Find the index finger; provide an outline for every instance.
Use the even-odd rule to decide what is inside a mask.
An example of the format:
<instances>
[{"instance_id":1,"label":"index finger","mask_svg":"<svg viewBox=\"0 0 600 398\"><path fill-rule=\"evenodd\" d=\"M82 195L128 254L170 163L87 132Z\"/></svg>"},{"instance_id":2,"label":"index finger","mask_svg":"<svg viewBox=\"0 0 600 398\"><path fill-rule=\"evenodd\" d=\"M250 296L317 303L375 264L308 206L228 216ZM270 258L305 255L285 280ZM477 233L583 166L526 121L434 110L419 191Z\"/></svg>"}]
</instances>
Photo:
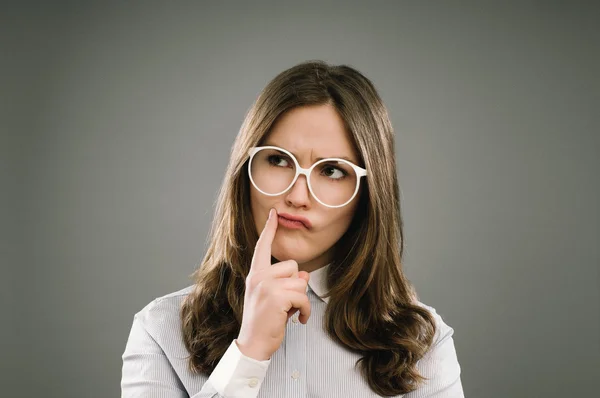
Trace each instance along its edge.
<instances>
[{"instance_id":1,"label":"index finger","mask_svg":"<svg viewBox=\"0 0 600 398\"><path fill-rule=\"evenodd\" d=\"M276 210L273 207L269 212L269 216L265 226L257 242L253 256L251 266L251 270L258 270L267 268L271 266L271 246L275 236L278 224L278 219Z\"/></svg>"}]
</instances>

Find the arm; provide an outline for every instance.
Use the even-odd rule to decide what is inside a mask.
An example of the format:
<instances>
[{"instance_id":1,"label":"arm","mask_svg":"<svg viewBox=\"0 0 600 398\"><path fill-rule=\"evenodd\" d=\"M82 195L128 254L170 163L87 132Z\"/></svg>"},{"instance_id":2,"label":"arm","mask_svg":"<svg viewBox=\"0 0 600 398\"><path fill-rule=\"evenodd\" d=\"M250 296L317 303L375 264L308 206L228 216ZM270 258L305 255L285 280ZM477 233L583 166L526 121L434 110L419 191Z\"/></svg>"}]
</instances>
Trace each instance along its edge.
<instances>
[{"instance_id":1,"label":"arm","mask_svg":"<svg viewBox=\"0 0 600 398\"><path fill-rule=\"evenodd\" d=\"M188 393L170 363L161 347L147 331L139 317L135 315L131 330L122 359L123 359L121 389L121 398L133 397L155 398L188 398ZM270 361L256 361L241 354L237 348L237 344L233 342L207 381L199 392L191 398L226 398L231 397L256 398Z\"/></svg>"},{"instance_id":2,"label":"arm","mask_svg":"<svg viewBox=\"0 0 600 398\"><path fill-rule=\"evenodd\" d=\"M435 309L429 308L436 320L438 330L435 335L438 337L428 353L417 363L417 367L420 374L428 379L424 381L421 387L414 391L405 395L405 398L464 398L464 394L460 378L461 370L458 360L452 336L454 331L451 327L444 323L441 317L436 313Z\"/></svg>"}]
</instances>

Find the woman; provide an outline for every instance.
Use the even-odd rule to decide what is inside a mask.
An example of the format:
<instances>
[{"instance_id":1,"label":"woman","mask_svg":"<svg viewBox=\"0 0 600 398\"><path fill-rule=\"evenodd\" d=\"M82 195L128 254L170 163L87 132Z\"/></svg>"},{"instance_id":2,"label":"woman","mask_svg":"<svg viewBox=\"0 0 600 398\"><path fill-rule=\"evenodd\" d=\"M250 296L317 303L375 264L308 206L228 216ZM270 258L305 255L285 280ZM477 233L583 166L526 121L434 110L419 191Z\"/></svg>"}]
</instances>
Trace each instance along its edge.
<instances>
[{"instance_id":1,"label":"woman","mask_svg":"<svg viewBox=\"0 0 600 398\"><path fill-rule=\"evenodd\" d=\"M374 397L378 396L433 397L463 397L459 367L452 337L453 331L431 307L421 304L402 270L403 233L394 150L394 134L385 108L371 81L349 66L331 66L321 61L303 63L281 73L267 85L249 112L234 143L229 164L217 204L208 251L195 275L195 285L153 301L136 315L123 357L122 396L205 397Z\"/></svg>"}]
</instances>

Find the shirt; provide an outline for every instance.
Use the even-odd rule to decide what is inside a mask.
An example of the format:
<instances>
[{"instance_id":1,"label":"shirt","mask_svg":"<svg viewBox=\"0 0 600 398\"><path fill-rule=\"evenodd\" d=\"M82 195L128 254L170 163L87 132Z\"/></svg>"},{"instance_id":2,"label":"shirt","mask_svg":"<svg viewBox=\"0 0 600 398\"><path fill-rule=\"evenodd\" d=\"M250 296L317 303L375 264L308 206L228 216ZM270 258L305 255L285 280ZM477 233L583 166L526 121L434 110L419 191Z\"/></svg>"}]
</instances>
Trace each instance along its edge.
<instances>
[{"instance_id":1,"label":"shirt","mask_svg":"<svg viewBox=\"0 0 600 398\"><path fill-rule=\"evenodd\" d=\"M326 266L310 273L307 294L311 304L311 315L306 325L298 322L298 312L288 320L282 344L269 360L260 361L244 356L239 350L234 339L210 376L194 374L188 370L188 352L184 345L181 329L180 307L183 300L192 290L193 285L156 299L134 315L133 322L123 355L121 387L123 397L190 398L315 398L320 397L367 398L380 396L371 390L355 364L360 356L331 339L324 330L324 315L328 299L322 297L326 290ZM418 302L432 313L437 327L433 345L417 365L419 373L428 378L420 388L410 393L397 396L408 398L464 398L460 377L461 371L452 337L454 330L444 322L434 308Z\"/></svg>"}]
</instances>

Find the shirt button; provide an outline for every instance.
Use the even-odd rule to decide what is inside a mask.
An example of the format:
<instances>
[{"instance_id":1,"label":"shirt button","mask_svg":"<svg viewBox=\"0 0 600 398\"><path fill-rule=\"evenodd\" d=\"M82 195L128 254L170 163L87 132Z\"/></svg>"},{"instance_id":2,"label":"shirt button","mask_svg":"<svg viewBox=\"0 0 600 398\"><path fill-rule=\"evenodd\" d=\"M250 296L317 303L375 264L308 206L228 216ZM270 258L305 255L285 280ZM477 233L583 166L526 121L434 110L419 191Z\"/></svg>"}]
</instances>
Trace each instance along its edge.
<instances>
[{"instance_id":1,"label":"shirt button","mask_svg":"<svg viewBox=\"0 0 600 398\"><path fill-rule=\"evenodd\" d=\"M294 314L292 317L292 319L293 323L297 323L299 322L299 318L298 314Z\"/></svg>"},{"instance_id":2,"label":"shirt button","mask_svg":"<svg viewBox=\"0 0 600 398\"><path fill-rule=\"evenodd\" d=\"M258 384L258 379L256 378L253 378L249 379L248 385L251 387L256 387Z\"/></svg>"},{"instance_id":3,"label":"shirt button","mask_svg":"<svg viewBox=\"0 0 600 398\"><path fill-rule=\"evenodd\" d=\"M294 370L292 373L291 377L295 380L297 380L300 376L300 374L298 370Z\"/></svg>"}]
</instances>

